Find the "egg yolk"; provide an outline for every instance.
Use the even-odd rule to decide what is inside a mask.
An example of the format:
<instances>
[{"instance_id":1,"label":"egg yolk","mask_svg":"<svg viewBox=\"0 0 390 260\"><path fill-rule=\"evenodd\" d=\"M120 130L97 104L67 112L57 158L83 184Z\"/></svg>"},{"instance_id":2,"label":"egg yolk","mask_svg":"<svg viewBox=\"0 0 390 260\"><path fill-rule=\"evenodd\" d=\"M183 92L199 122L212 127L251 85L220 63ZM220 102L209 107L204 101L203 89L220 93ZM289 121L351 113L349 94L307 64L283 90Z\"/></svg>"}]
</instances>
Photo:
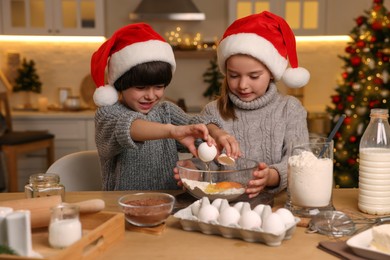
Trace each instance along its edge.
<instances>
[{"instance_id":1,"label":"egg yolk","mask_svg":"<svg viewBox=\"0 0 390 260\"><path fill-rule=\"evenodd\" d=\"M226 190L235 188L238 189L243 188L243 187L240 183L234 182L221 182L219 183L214 184L210 184L206 187L205 191L209 193L216 193L226 191Z\"/></svg>"}]
</instances>

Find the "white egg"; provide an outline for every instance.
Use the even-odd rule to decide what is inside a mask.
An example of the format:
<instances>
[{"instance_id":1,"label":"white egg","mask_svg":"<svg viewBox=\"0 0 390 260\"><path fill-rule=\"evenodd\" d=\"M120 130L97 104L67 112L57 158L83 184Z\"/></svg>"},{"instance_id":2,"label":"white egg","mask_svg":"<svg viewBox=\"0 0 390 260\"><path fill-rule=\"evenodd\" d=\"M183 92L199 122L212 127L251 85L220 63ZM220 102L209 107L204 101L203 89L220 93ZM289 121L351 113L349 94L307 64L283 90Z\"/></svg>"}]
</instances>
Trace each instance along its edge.
<instances>
[{"instance_id":1,"label":"white egg","mask_svg":"<svg viewBox=\"0 0 390 260\"><path fill-rule=\"evenodd\" d=\"M219 198L215 199L211 204L212 205L218 209L220 212L220 207L223 199Z\"/></svg>"},{"instance_id":2,"label":"white egg","mask_svg":"<svg viewBox=\"0 0 390 260\"><path fill-rule=\"evenodd\" d=\"M241 202L241 201L236 203L232 206L235 208L239 211L241 211L242 207L244 203L245 202Z\"/></svg>"},{"instance_id":3,"label":"white egg","mask_svg":"<svg viewBox=\"0 0 390 260\"><path fill-rule=\"evenodd\" d=\"M242 205L240 212L241 215L247 211L251 211L251 207L249 202L244 202Z\"/></svg>"},{"instance_id":4,"label":"white egg","mask_svg":"<svg viewBox=\"0 0 390 260\"><path fill-rule=\"evenodd\" d=\"M265 205L261 214L261 218L263 221L263 223L265 219L269 217L268 216L272 214L272 209L270 205Z\"/></svg>"},{"instance_id":5,"label":"white egg","mask_svg":"<svg viewBox=\"0 0 390 260\"><path fill-rule=\"evenodd\" d=\"M221 212L226 208L231 206L230 205L227 199L224 199L221 204L220 208L219 209L220 213Z\"/></svg>"},{"instance_id":6,"label":"white egg","mask_svg":"<svg viewBox=\"0 0 390 260\"><path fill-rule=\"evenodd\" d=\"M193 203L192 203L191 207L191 211L193 216L198 216L198 214L201 204L201 202L202 201L198 200L196 201Z\"/></svg>"},{"instance_id":7,"label":"white egg","mask_svg":"<svg viewBox=\"0 0 390 260\"><path fill-rule=\"evenodd\" d=\"M219 215L219 211L213 206L211 205L207 205L202 207L201 207L198 214L198 219L203 222L208 223L217 221Z\"/></svg>"},{"instance_id":8,"label":"white egg","mask_svg":"<svg viewBox=\"0 0 390 260\"><path fill-rule=\"evenodd\" d=\"M217 150L215 146L214 145L210 146L206 143L208 142L204 142L200 144L198 148L198 157L204 162L209 162L213 160L217 154Z\"/></svg>"},{"instance_id":9,"label":"white egg","mask_svg":"<svg viewBox=\"0 0 390 260\"><path fill-rule=\"evenodd\" d=\"M263 220L262 229L263 227L264 232L273 234L278 235L284 232L285 230L285 226L283 221L280 215L276 213L271 213L267 218Z\"/></svg>"},{"instance_id":10,"label":"white egg","mask_svg":"<svg viewBox=\"0 0 390 260\"><path fill-rule=\"evenodd\" d=\"M254 211L260 216L261 216L265 206L264 204L260 204L256 206L253 210Z\"/></svg>"},{"instance_id":11,"label":"white egg","mask_svg":"<svg viewBox=\"0 0 390 260\"><path fill-rule=\"evenodd\" d=\"M259 215L255 212L251 210L242 213L238 223L241 227L241 228L246 229L252 230L255 229L260 229L262 222L262 221Z\"/></svg>"},{"instance_id":12,"label":"white egg","mask_svg":"<svg viewBox=\"0 0 390 260\"><path fill-rule=\"evenodd\" d=\"M236 208L232 207L229 206L222 210L218 218L218 221L220 225L227 226L236 226L240 218L240 214Z\"/></svg>"},{"instance_id":13,"label":"white egg","mask_svg":"<svg viewBox=\"0 0 390 260\"><path fill-rule=\"evenodd\" d=\"M202 197L201 201L200 199L201 206L203 206L210 205L210 201L208 197Z\"/></svg>"},{"instance_id":14,"label":"white egg","mask_svg":"<svg viewBox=\"0 0 390 260\"><path fill-rule=\"evenodd\" d=\"M295 223L295 219L293 213L292 215L291 211L285 208L280 208L274 212L280 215L285 225L285 226L289 226Z\"/></svg>"}]
</instances>

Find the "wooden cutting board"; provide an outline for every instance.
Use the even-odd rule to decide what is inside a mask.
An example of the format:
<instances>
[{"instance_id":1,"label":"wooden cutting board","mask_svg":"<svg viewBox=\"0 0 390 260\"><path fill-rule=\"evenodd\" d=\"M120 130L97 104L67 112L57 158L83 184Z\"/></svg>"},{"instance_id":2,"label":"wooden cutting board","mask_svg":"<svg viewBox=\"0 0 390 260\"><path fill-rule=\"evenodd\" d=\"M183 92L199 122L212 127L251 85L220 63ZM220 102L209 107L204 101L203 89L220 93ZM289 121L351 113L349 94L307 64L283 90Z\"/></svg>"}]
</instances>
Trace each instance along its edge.
<instances>
[{"instance_id":1,"label":"wooden cutting board","mask_svg":"<svg viewBox=\"0 0 390 260\"><path fill-rule=\"evenodd\" d=\"M96 86L90 74L87 74L83 79L80 86L80 94L82 99L89 108L94 109L96 108L96 106L93 100L93 95L96 89Z\"/></svg>"}]
</instances>

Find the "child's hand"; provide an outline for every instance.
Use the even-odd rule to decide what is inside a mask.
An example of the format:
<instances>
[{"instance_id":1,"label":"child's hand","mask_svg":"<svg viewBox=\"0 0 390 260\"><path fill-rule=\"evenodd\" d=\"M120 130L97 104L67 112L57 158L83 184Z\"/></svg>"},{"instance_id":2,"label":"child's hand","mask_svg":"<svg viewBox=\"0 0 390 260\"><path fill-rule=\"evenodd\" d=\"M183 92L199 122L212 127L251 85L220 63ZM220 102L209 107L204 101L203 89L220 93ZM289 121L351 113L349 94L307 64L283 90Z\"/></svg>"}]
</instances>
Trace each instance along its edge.
<instances>
[{"instance_id":1,"label":"child's hand","mask_svg":"<svg viewBox=\"0 0 390 260\"><path fill-rule=\"evenodd\" d=\"M173 170L174 174L174 178L177 182L177 184L179 187L183 187L183 184L179 175L179 171L177 167L176 166Z\"/></svg>"},{"instance_id":2,"label":"child's hand","mask_svg":"<svg viewBox=\"0 0 390 260\"><path fill-rule=\"evenodd\" d=\"M216 142L218 145L218 150L221 151L224 149L227 156L231 157L235 159L236 159L241 156L241 153L239 144L235 137L230 135L224 131L222 131L214 138L216 138Z\"/></svg>"},{"instance_id":3,"label":"child's hand","mask_svg":"<svg viewBox=\"0 0 390 260\"><path fill-rule=\"evenodd\" d=\"M217 144L217 148L219 152L220 152L225 149L225 151L226 155L235 159L236 159L241 156L241 153L239 144L235 137L230 135L225 131L217 126L213 124L212 124L207 125L207 126L210 132L210 134L215 140Z\"/></svg>"},{"instance_id":4,"label":"child's hand","mask_svg":"<svg viewBox=\"0 0 390 260\"><path fill-rule=\"evenodd\" d=\"M209 145L216 145L216 143L214 139L209 135L209 132L205 124L195 124L193 125L186 125L176 126L172 128L172 130L171 134L173 138L188 148L189 152L191 152L194 156L198 157L197 153L197 149L195 145L196 138L197 139L202 139L206 141Z\"/></svg>"},{"instance_id":5,"label":"child's hand","mask_svg":"<svg viewBox=\"0 0 390 260\"><path fill-rule=\"evenodd\" d=\"M267 164L263 163L259 163L258 170L257 170L253 173L254 179L250 180L248 186L246 190L246 192L249 196L249 198L253 198L257 196L265 187L270 186L275 186L275 179L273 175L275 175L279 176L278 172L274 169L270 169Z\"/></svg>"}]
</instances>

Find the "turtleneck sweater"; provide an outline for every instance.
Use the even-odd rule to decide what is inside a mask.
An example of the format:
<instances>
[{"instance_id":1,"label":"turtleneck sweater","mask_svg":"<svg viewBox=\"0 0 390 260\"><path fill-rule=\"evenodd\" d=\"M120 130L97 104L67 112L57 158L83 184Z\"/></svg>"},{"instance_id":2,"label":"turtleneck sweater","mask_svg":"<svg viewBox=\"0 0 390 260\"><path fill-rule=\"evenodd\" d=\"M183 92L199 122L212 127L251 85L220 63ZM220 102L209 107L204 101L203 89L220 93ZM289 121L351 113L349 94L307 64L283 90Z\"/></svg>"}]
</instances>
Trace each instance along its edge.
<instances>
[{"instance_id":1,"label":"turtleneck sweater","mask_svg":"<svg viewBox=\"0 0 390 260\"><path fill-rule=\"evenodd\" d=\"M242 157L255 160L259 162L265 162L269 167L277 170L280 177L280 184L276 187L267 187L268 193L275 193L279 192L287 187L287 162L292 143L303 143L308 141L307 112L304 108L299 100L292 96L284 95L279 93L275 84L271 83L265 94L250 102L244 102L232 93L229 92L229 97L235 106L235 112L237 119L233 120L225 120L221 117L217 107L217 101L212 101L204 107L202 114L205 115L219 118L222 124L222 128L238 140L242 153Z\"/></svg>"},{"instance_id":2,"label":"turtleneck sweater","mask_svg":"<svg viewBox=\"0 0 390 260\"><path fill-rule=\"evenodd\" d=\"M130 129L133 122L137 119L142 119L163 124L184 125L202 123L206 124L213 123L220 127L219 121L212 118L197 116L191 117L176 105L170 102L165 101L158 104L147 114L143 114L130 109L118 102L111 106L104 106L97 109L95 116L95 139L100 160L102 174L103 190L164 190L179 189L175 180L173 170L178 160L178 151L184 151L187 149L174 139L162 139L139 142L132 140L130 133Z\"/></svg>"}]
</instances>

